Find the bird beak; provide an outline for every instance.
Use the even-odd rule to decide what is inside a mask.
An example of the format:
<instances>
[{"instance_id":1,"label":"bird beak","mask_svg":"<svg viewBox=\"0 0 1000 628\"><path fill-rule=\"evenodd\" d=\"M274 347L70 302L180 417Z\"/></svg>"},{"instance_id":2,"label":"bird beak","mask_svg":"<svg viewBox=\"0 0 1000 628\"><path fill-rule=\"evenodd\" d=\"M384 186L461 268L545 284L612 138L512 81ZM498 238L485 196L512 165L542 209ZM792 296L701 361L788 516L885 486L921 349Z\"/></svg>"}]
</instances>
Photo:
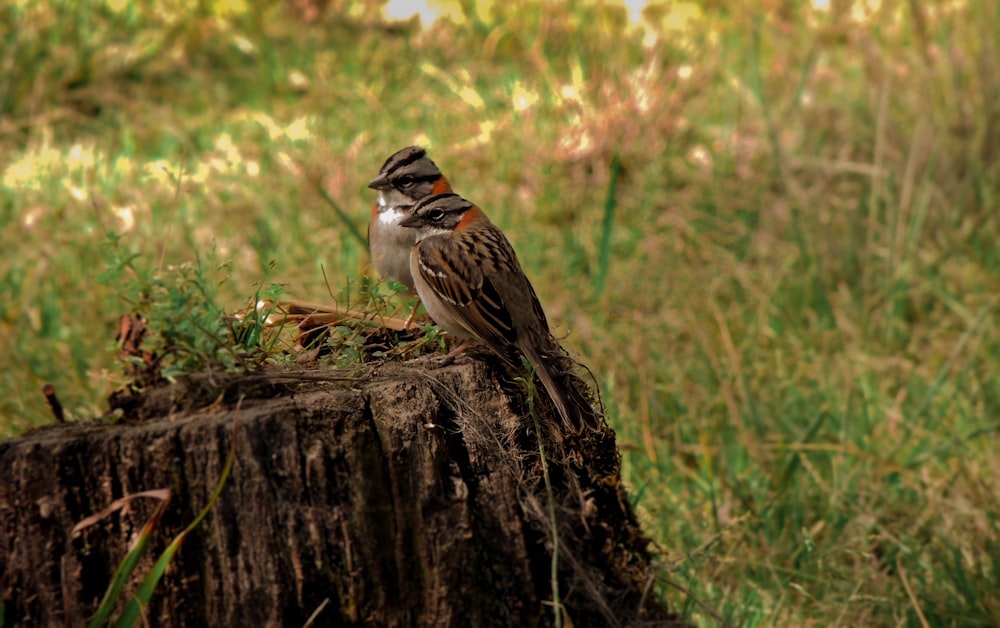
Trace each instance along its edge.
<instances>
[{"instance_id":1,"label":"bird beak","mask_svg":"<svg viewBox=\"0 0 1000 628\"><path fill-rule=\"evenodd\" d=\"M421 226L421 219L415 214L411 213L404 217L398 224L403 227L408 227L412 228Z\"/></svg>"},{"instance_id":2,"label":"bird beak","mask_svg":"<svg viewBox=\"0 0 1000 628\"><path fill-rule=\"evenodd\" d=\"M387 176L383 173L371 181L366 187L377 190L381 190L387 188L390 184Z\"/></svg>"}]
</instances>

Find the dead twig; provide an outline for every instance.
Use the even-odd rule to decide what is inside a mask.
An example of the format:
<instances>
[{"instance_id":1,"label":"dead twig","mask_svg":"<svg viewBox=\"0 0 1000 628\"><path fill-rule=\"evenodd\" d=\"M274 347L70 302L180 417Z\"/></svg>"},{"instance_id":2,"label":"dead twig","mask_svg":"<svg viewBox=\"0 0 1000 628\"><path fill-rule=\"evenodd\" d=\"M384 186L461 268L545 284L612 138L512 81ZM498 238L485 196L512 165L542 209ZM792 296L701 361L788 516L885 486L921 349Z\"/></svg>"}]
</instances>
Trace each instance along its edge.
<instances>
[{"instance_id":1,"label":"dead twig","mask_svg":"<svg viewBox=\"0 0 1000 628\"><path fill-rule=\"evenodd\" d=\"M66 423L65 415L63 407L56 394L54 386L50 383L47 383L43 388L43 393L48 403L57 422L62 423Z\"/></svg>"},{"instance_id":2,"label":"dead twig","mask_svg":"<svg viewBox=\"0 0 1000 628\"><path fill-rule=\"evenodd\" d=\"M291 323L299 324L306 321L320 325L333 324L348 319L360 321L377 321L381 326L394 331L406 331L406 323L404 319L392 317L377 316L373 317L371 313L357 310L342 309L334 304L327 304L295 299L280 300L275 304L257 304L258 309L271 305L275 310L266 318L265 327L272 327L284 325ZM234 319L241 320L245 315L245 311L234 315Z\"/></svg>"}]
</instances>

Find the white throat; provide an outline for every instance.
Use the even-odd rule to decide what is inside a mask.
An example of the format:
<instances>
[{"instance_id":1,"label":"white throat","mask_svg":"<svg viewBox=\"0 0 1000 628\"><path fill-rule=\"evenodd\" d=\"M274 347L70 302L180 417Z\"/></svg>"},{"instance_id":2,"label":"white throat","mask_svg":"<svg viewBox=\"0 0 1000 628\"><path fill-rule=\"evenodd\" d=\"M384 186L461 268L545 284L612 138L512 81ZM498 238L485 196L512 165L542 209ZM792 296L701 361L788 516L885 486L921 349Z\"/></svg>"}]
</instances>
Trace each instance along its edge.
<instances>
[{"instance_id":1,"label":"white throat","mask_svg":"<svg viewBox=\"0 0 1000 628\"><path fill-rule=\"evenodd\" d=\"M427 238L439 235L446 235L451 233L454 231L438 227L426 226L418 230L416 241L419 242Z\"/></svg>"},{"instance_id":2,"label":"white throat","mask_svg":"<svg viewBox=\"0 0 1000 628\"><path fill-rule=\"evenodd\" d=\"M398 225L401 220L408 214L394 207L384 205L381 196L379 201L380 209L378 216L378 223L386 225Z\"/></svg>"}]
</instances>

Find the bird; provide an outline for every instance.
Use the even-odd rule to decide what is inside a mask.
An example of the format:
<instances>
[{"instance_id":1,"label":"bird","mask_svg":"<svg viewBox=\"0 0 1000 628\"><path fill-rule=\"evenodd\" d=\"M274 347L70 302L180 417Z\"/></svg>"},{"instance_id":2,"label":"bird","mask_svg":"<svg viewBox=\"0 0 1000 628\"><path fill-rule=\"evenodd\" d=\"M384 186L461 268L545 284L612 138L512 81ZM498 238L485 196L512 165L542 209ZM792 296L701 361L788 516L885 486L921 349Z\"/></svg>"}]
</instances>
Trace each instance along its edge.
<instances>
[{"instance_id":1,"label":"bird","mask_svg":"<svg viewBox=\"0 0 1000 628\"><path fill-rule=\"evenodd\" d=\"M378 192L378 199L372 211L368 232L368 241L373 267L383 279L390 279L404 286L408 294L414 294L414 284L409 265L410 252L416 241L416 231L399 226L400 221L408 215L415 203L431 194L453 192L450 184L433 161L428 157L425 149L415 146L408 146L391 155L383 164L377 177L367 185Z\"/></svg>"},{"instance_id":2,"label":"bird","mask_svg":"<svg viewBox=\"0 0 1000 628\"><path fill-rule=\"evenodd\" d=\"M515 370L522 366L522 355L532 365L565 425L576 433L585 425L598 430L598 420L593 408L576 384L578 379L573 372L575 364L551 333L544 310L509 241L478 206L454 193L443 193L429 196L419 201L399 224L416 232L416 243L411 250L409 264L416 291L432 320L451 335L463 340L460 350L471 340L484 344Z\"/></svg>"}]
</instances>

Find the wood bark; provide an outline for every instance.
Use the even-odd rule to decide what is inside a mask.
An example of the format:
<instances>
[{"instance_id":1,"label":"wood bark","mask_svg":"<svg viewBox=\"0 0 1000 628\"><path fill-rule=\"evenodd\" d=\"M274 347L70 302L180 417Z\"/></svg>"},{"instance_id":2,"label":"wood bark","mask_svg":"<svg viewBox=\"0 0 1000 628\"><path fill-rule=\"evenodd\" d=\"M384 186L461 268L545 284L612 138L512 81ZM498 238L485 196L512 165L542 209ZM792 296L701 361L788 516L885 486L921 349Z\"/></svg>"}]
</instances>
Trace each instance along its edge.
<instances>
[{"instance_id":1,"label":"wood bark","mask_svg":"<svg viewBox=\"0 0 1000 628\"><path fill-rule=\"evenodd\" d=\"M556 511L558 587L565 616L575 625L666 625L675 621L652 596L650 556L620 480L620 461L612 431L577 435L559 433L559 422L543 397L538 403L554 499L546 492L537 436L522 387L486 361L471 360L435 370L419 365L387 366L358 378L333 370L244 374L205 374L142 394L117 398L120 419L52 425L0 444L0 595L3 625L81 625L94 613L115 569L157 504L140 498L73 535L73 526L123 496L154 489L169 488L172 498L137 571L143 575L166 545L204 507L219 479L238 422L235 465L218 502L182 546L144 613L150 626L303 626L311 617L314 625L421 626L551 625L553 617L551 505Z\"/></svg>"}]
</instances>

